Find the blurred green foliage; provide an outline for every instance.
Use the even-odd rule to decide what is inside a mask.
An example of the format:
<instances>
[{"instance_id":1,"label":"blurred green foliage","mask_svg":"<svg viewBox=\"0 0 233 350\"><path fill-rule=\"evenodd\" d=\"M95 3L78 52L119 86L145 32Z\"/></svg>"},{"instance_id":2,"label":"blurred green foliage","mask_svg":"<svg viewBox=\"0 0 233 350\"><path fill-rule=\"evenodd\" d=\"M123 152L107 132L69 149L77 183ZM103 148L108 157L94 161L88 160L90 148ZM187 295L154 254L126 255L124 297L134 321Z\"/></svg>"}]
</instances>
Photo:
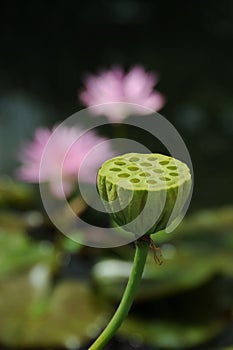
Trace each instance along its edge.
<instances>
[{"instance_id":1,"label":"blurred green foliage","mask_svg":"<svg viewBox=\"0 0 233 350\"><path fill-rule=\"evenodd\" d=\"M119 300L125 286L131 268L134 249L132 245L105 250L83 247L58 233L52 235L46 218L41 213L24 210L19 212L17 208L10 210L2 206L0 221L0 343L15 348L23 347L55 348L53 347L76 348L84 346L95 337L108 321ZM164 261L162 266L156 265L153 256L153 252L149 255L142 282L133 309L119 331L119 335L133 344L146 344L155 349L190 349L194 346L206 344L222 334L232 323L233 299L233 207L201 211L187 217L175 231L169 234L163 231L153 235L154 242L161 247ZM33 231L43 232L43 236L35 237ZM206 345L206 349L212 349Z\"/></svg>"}]
</instances>

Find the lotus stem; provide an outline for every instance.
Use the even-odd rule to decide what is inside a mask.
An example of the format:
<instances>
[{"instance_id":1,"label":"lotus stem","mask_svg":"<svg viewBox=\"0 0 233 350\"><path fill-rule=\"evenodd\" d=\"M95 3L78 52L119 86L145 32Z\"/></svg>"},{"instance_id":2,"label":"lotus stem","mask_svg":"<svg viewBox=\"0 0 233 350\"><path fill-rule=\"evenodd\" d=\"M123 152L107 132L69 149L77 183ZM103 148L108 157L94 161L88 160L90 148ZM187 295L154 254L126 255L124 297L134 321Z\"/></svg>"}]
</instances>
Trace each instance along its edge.
<instances>
[{"instance_id":1,"label":"lotus stem","mask_svg":"<svg viewBox=\"0 0 233 350\"><path fill-rule=\"evenodd\" d=\"M116 311L111 320L103 331L96 340L89 348L89 350L101 350L109 341L114 335L117 331L127 316L132 305L140 283L146 261L147 256L151 241L150 236L146 235L141 238L135 242L136 248L134 260L130 276L125 290L120 303Z\"/></svg>"}]
</instances>

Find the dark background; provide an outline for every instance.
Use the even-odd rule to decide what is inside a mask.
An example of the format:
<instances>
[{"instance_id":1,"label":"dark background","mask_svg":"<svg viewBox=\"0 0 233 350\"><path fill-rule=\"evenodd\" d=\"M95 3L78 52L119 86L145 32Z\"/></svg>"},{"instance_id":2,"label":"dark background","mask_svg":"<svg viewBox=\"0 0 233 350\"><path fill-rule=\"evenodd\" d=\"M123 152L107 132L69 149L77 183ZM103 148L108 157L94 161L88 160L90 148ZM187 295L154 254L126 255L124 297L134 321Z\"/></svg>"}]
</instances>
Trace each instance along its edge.
<instances>
[{"instance_id":1,"label":"dark background","mask_svg":"<svg viewBox=\"0 0 233 350\"><path fill-rule=\"evenodd\" d=\"M25 1L21 2L5 1L1 6L0 30L1 34L0 77L1 167L3 172L12 171L16 149L25 138L30 136L35 127L39 125L49 125L62 120L82 107L79 103L77 94L81 87L83 76L88 72L96 72L101 68L108 68L115 64L120 64L127 69L139 62L149 70L159 72L160 78L159 90L166 96L167 102L161 113L175 125L189 148L193 162L195 174L195 189L192 207L216 206L230 202L232 198L232 156L231 152L233 129L233 4L231 0L215 1L139 1L135 0L101 1L97 2L83 1Z\"/></svg>"}]
</instances>

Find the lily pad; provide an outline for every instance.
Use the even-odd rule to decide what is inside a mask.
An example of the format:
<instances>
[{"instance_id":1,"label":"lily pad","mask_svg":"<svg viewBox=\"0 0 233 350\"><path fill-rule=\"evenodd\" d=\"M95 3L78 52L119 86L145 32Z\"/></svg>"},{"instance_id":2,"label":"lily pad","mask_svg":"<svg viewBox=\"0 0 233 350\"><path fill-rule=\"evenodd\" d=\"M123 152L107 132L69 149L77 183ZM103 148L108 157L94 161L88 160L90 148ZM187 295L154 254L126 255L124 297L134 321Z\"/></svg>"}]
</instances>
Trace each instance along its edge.
<instances>
[{"instance_id":1,"label":"lily pad","mask_svg":"<svg viewBox=\"0 0 233 350\"><path fill-rule=\"evenodd\" d=\"M163 231L153 236L155 243L158 241L162 252L164 262L162 266L157 266L154 261L152 251L149 257L146 266L142 284L138 294L138 299L143 299L163 297L169 295L193 288L205 283L215 276L221 274L225 276L233 277L233 210L230 206L229 208L216 210L200 212L184 220L184 223L171 234L167 234ZM100 290L104 295L115 299L119 299L124 289L132 266L132 249L131 247L125 247L124 256L131 260L109 259L105 259L97 263L93 270L93 277ZM218 219L223 225L217 225Z\"/></svg>"},{"instance_id":2,"label":"lily pad","mask_svg":"<svg viewBox=\"0 0 233 350\"><path fill-rule=\"evenodd\" d=\"M1 176L0 179L0 207L7 208L16 208L22 210L22 208L28 208L35 204L35 193L32 185L21 183L16 182L11 178L8 176Z\"/></svg>"},{"instance_id":3,"label":"lily pad","mask_svg":"<svg viewBox=\"0 0 233 350\"><path fill-rule=\"evenodd\" d=\"M79 348L85 344L97 335L110 317L108 311L111 307L97 298L88 283L75 280L65 280L58 283L53 287L51 283L52 272L59 257L50 242L34 242L22 232L0 231L0 238L0 320L0 343L10 347L44 348L55 347Z\"/></svg>"},{"instance_id":4,"label":"lily pad","mask_svg":"<svg viewBox=\"0 0 233 350\"><path fill-rule=\"evenodd\" d=\"M149 321L143 320L139 320L135 318L129 317L123 324L119 331L119 334L134 342L139 342L152 346L157 346L163 349L183 349L203 343L207 341L220 333L224 327L224 323L216 322L206 324L180 324L176 322L175 323L156 320Z\"/></svg>"},{"instance_id":5,"label":"lily pad","mask_svg":"<svg viewBox=\"0 0 233 350\"><path fill-rule=\"evenodd\" d=\"M58 284L52 293L49 300L47 309L42 316L33 322L30 322L30 330L25 335L24 346L30 347L36 344L37 346L46 348L51 346L54 347L63 346L77 349L85 344L94 337L96 337L106 322L106 316L111 317L106 312L104 305L99 302L91 291L89 285L87 284L76 281L65 281Z\"/></svg>"},{"instance_id":6,"label":"lily pad","mask_svg":"<svg viewBox=\"0 0 233 350\"><path fill-rule=\"evenodd\" d=\"M15 275L15 274L30 268L37 263L42 262L48 265L52 262L54 253L53 250L53 246L48 242L43 242L43 241L38 244L30 240L24 233L19 231L15 232L10 231L0 230L0 252L1 250L0 259L0 280L11 275Z\"/></svg>"}]
</instances>

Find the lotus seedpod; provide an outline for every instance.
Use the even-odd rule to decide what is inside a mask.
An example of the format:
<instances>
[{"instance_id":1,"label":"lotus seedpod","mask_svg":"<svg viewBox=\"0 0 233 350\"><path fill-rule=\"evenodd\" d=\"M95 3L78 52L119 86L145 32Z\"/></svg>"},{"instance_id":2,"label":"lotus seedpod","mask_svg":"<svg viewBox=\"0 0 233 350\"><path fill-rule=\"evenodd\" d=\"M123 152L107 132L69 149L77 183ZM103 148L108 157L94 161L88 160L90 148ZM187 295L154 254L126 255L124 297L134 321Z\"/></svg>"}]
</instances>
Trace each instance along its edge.
<instances>
[{"instance_id":1,"label":"lotus seedpod","mask_svg":"<svg viewBox=\"0 0 233 350\"><path fill-rule=\"evenodd\" d=\"M136 235L151 234L166 228L174 220L180 215L189 196L191 185L191 175L188 166L182 162L171 157L159 154L148 154L128 153L108 160L103 164L98 173L98 179L97 184L100 196L106 209L110 214L118 226L122 226L124 230L132 232Z\"/></svg>"}]
</instances>

